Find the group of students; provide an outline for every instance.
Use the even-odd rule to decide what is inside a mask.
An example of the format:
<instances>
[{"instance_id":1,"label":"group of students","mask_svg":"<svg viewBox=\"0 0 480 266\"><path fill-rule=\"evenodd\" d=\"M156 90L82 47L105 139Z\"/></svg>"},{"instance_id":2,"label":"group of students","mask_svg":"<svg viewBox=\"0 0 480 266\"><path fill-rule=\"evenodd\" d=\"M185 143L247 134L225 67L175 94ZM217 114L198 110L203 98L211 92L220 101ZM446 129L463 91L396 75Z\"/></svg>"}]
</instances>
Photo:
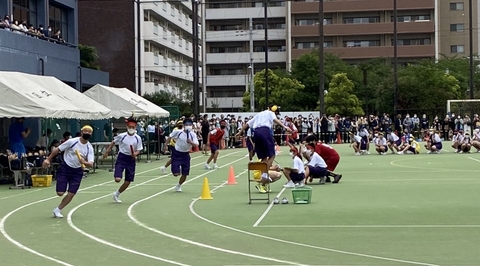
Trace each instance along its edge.
<instances>
[{"instance_id":1,"label":"group of students","mask_svg":"<svg viewBox=\"0 0 480 266\"><path fill-rule=\"evenodd\" d=\"M474 147L477 151L477 153L480 152L480 129L474 129L473 136L472 138L468 132L463 132L463 130L456 131L453 133L452 142L452 149L453 147L455 153L471 153L471 148Z\"/></svg>"},{"instance_id":2,"label":"group of students","mask_svg":"<svg viewBox=\"0 0 480 266\"><path fill-rule=\"evenodd\" d=\"M274 122L289 132L292 130L287 127L277 118L279 111L277 106L270 106L268 110L261 112L242 126L241 130L237 133L237 137L249 129L247 145L249 149L250 159L256 154L260 161L267 163L269 169L279 172L283 172L288 181L284 187L302 186L307 183L307 178L311 183L314 178L320 178L320 184L331 181L330 177L334 178L333 183L338 183L343 176L333 172L340 159L339 155L333 148L314 139L310 139L298 148L289 143L293 162L293 166L283 168L279 166L272 167L276 154L272 130ZM78 191L83 175L83 169L94 165L94 150L89 140L93 133L93 128L87 124L81 128L81 135L67 140L53 150L49 156L43 163L43 167L49 167L51 162L59 153L63 154L62 164L57 172L56 192L58 196L63 196L60 204L52 210L55 218L62 218L61 210L69 204ZM119 183L124 180L123 184L113 193L112 197L115 202L120 203L120 196L135 179L136 158L144 148L141 139L137 133L137 122L133 117L126 120L126 132L116 135L102 156L107 157L113 146L118 146L119 152L115 163L114 178L115 182ZM189 118L177 122L177 127L172 131L167 139L168 146L172 157L161 169L165 173L166 167L171 166L171 172L176 177L180 176L179 180L174 189L178 192L182 191L182 186L190 172L190 152L193 147L200 145L197 136L193 131L193 121ZM211 150L210 156L205 164L205 169L211 169L210 164L213 160L213 168L218 168L216 163L218 158L220 142L225 133L226 121L220 121L220 127L212 130L208 133L207 144ZM260 174L260 186L262 191L269 189L269 184L279 179L281 177L268 170ZM304 157L308 162L304 166L303 159Z\"/></svg>"},{"instance_id":3,"label":"group of students","mask_svg":"<svg viewBox=\"0 0 480 266\"><path fill-rule=\"evenodd\" d=\"M371 154L369 153L371 143L374 147L376 152L381 155L386 155L390 149L392 154L419 154L422 146L416 141L413 135L408 132L407 130L400 136L390 130L387 130L385 135L381 132L370 134L366 128L361 128L356 134L350 133L350 137L354 140L350 145L353 149L356 155ZM440 154L443 147L442 141L439 134L435 130L431 130L424 146L427 151L427 154ZM480 149L480 141L478 144Z\"/></svg>"}]
</instances>

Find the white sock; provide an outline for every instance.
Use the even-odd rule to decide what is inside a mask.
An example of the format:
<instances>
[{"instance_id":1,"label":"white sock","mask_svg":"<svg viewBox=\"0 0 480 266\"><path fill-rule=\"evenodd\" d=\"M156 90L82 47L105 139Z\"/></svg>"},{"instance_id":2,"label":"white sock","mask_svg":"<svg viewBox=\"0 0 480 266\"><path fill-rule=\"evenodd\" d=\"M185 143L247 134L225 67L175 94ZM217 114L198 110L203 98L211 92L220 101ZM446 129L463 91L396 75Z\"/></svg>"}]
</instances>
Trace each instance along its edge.
<instances>
[{"instance_id":1,"label":"white sock","mask_svg":"<svg viewBox=\"0 0 480 266\"><path fill-rule=\"evenodd\" d=\"M116 195L118 197L120 194L121 193L117 190L115 193L115 197Z\"/></svg>"},{"instance_id":2,"label":"white sock","mask_svg":"<svg viewBox=\"0 0 480 266\"><path fill-rule=\"evenodd\" d=\"M58 212L62 211L57 207L53 210L56 212L58 211Z\"/></svg>"}]
</instances>

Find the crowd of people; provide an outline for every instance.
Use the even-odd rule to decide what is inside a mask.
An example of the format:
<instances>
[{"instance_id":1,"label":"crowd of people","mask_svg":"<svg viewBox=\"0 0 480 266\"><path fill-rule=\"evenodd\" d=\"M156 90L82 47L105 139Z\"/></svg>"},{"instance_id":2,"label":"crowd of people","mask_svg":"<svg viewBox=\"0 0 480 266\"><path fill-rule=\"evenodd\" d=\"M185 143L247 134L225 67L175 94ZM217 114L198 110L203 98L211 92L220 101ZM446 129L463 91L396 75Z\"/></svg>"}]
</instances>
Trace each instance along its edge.
<instances>
[{"instance_id":1,"label":"crowd of people","mask_svg":"<svg viewBox=\"0 0 480 266\"><path fill-rule=\"evenodd\" d=\"M66 41L62 37L61 30L59 29L54 30L51 26L44 28L43 24L36 27L32 24L28 24L24 19L22 22L15 20L11 21L10 16L6 15L0 22L0 29L8 30L18 34L26 35L37 38L63 44L66 44Z\"/></svg>"}]
</instances>

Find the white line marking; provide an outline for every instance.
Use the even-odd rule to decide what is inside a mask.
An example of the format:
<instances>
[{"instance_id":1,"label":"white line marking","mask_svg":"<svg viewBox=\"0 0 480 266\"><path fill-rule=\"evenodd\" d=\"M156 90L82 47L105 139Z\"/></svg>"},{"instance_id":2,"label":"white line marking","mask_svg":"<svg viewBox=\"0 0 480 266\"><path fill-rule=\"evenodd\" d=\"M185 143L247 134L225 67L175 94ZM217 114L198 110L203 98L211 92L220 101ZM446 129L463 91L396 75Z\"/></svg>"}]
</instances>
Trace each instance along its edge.
<instances>
[{"instance_id":1,"label":"white line marking","mask_svg":"<svg viewBox=\"0 0 480 266\"><path fill-rule=\"evenodd\" d=\"M261 225L257 227L268 228L479 228L480 225Z\"/></svg>"},{"instance_id":2,"label":"white line marking","mask_svg":"<svg viewBox=\"0 0 480 266\"><path fill-rule=\"evenodd\" d=\"M254 224L253 227L257 227L266 216L270 210L273 206L273 201L272 201L264 212L258 219ZM286 189L285 186L277 195L276 197L280 197Z\"/></svg>"},{"instance_id":3,"label":"white line marking","mask_svg":"<svg viewBox=\"0 0 480 266\"><path fill-rule=\"evenodd\" d=\"M468 158L475 161L480 162L480 160L470 157L466 157Z\"/></svg>"},{"instance_id":4,"label":"white line marking","mask_svg":"<svg viewBox=\"0 0 480 266\"><path fill-rule=\"evenodd\" d=\"M32 193L40 191L46 189L44 188L36 188L38 189L32 188L31 190L20 193L18 193L13 195L7 196L0 198L0 200L8 199L11 198L23 195Z\"/></svg>"},{"instance_id":5,"label":"white line marking","mask_svg":"<svg viewBox=\"0 0 480 266\"><path fill-rule=\"evenodd\" d=\"M305 266L297 262L293 262L255 255L227 249L225 249L198 242L172 235L154 228L148 226L135 218L132 213L132 209L138 204L145 201L164 193L169 190L165 190L160 192L138 201L134 203L128 208L127 213L130 219L137 225L156 233L179 241L198 246L214 250L225 253L244 256L252 258L265 260L274 262L287 264L294 265L298 265ZM201 198L196 198L190 205L190 207L197 201ZM227 184L227 182L223 183L225 184L219 186L214 189L215 190ZM247 169L240 174L236 176L238 177L248 171ZM200 177L200 176L190 180L190 181ZM239 161L237 160L231 163Z\"/></svg>"},{"instance_id":6,"label":"white line marking","mask_svg":"<svg viewBox=\"0 0 480 266\"><path fill-rule=\"evenodd\" d=\"M183 266L189 266L189 265L159 257L137 251L130 248L117 245L111 242L107 241L85 232L76 226L74 224L72 220L72 216L75 211L85 205L98 200L111 196L111 193L103 196L92 199L81 204L75 207L68 213L67 218L67 224L71 227L77 232L89 238L102 244L131 253L149 258L160 261L165 262L176 265ZM148 180L136 185L132 186L130 189L140 186L142 184L148 183L161 178L166 177L166 175L162 176L154 179Z\"/></svg>"},{"instance_id":7,"label":"white line marking","mask_svg":"<svg viewBox=\"0 0 480 266\"><path fill-rule=\"evenodd\" d=\"M12 215L18 211L30 206L43 202L50 200L59 198L58 196L55 196L29 203L19 207L10 212L6 215L0 220L0 231L5 238L12 243L18 247L38 256L55 262L67 266L74 266L68 263L54 258L41 253L30 248L22 244L14 239L6 232L5 227L5 223L8 218ZM78 191L83 191L110 183L115 181L111 180L106 182L94 185L84 188L83 188ZM145 173L157 170L159 169L156 166L155 168L140 172L139 174ZM203 156L198 156L194 158L205 157ZM228 154L233 154L238 152ZM201 165L201 163L197 165Z\"/></svg>"},{"instance_id":8,"label":"white line marking","mask_svg":"<svg viewBox=\"0 0 480 266\"><path fill-rule=\"evenodd\" d=\"M403 260L372 255L365 254L346 251L317 246L296 242L285 240L267 236L254 233L242 230L232 227L221 224L210 220L196 213L193 207L196 201L195 201L190 204L190 210L193 215L202 220L211 224L231 230L237 232L257 237L288 244L320 250L349 255L369 258L381 260L390 261L409 264L427 266L441 266L439 265L426 263ZM301 227L301 225L298 226Z\"/></svg>"},{"instance_id":9,"label":"white line marking","mask_svg":"<svg viewBox=\"0 0 480 266\"><path fill-rule=\"evenodd\" d=\"M69 226L79 233L95 241L105 245L131 253L149 258L177 265L184 266L188 266L187 264L183 264L179 262L174 261L151 255L137 251L118 245L95 236L88 233L74 225L72 217L75 211L84 206L92 202L111 196L111 193L103 196L95 198L80 204L74 208L68 213L67 218L67 222ZM149 180L143 182L135 185L129 188L129 190L133 189L142 185L163 178L172 174L167 174L162 176ZM187 181L186 183L194 180L198 178L216 171L217 170L211 170ZM158 193L154 194L154 196L162 194L173 189L175 187L171 187L162 191ZM220 168L244 159L243 157L220 167ZM236 152L230 153L220 157L221 158L240 152L240 151ZM204 163L200 163L192 166L196 167Z\"/></svg>"}]
</instances>

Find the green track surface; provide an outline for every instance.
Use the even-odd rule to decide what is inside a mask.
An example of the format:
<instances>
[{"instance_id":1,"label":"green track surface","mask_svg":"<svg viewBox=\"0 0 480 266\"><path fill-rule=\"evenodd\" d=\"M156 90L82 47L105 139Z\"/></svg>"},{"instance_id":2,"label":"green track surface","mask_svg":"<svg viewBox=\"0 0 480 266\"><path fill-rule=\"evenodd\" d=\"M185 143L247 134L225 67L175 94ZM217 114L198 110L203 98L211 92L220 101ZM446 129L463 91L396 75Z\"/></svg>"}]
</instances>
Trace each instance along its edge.
<instances>
[{"instance_id":1,"label":"green track surface","mask_svg":"<svg viewBox=\"0 0 480 266\"><path fill-rule=\"evenodd\" d=\"M119 186L113 180L111 171L99 170L83 181L80 192L62 212L65 218L61 219L52 218L52 210L61 200L55 196L55 181L51 187L9 191L8 186L0 186L0 218L4 222L0 236L0 265L116 265L319 265L480 265L480 192L480 179L477 174L480 167L480 154L454 154L451 149L437 155L398 155L394 154L354 156L348 145L334 145L342 157L336 171L344 176L339 184L318 185L316 180L311 186L313 191L311 204L293 204L291 189L283 189L285 178L272 185L272 199L281 192L280 198L287 197L291 203L268 206L264 200L248 204L246 149L221 150L218 170L205 170L203 165L207 158L198 152L193 154L191 174L181 193L174 192L173 187L178 181L170 173L162 174L158 168L166 162L166 156L151 163L138 163L135 183L121 196L122 204L113 203L111 195ZM213 200L199 200L205 176L212 191ZM282 152L276 159L283 167L291 164L287 148L281 147ZM238 184L225 186L230 166L234 168Z\"/></svg>"}]
</instances>

